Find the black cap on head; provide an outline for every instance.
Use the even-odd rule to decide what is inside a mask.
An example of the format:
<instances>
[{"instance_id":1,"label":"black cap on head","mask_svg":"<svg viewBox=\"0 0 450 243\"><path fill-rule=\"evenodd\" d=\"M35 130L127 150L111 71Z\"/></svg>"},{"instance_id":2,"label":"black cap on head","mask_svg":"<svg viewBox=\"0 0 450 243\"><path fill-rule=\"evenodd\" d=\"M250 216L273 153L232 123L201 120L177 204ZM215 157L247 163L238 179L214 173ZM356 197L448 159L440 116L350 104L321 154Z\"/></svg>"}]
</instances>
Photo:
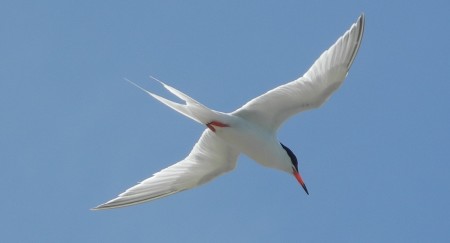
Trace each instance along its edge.
<instances>
[{"instance_id":1,"label":"black cap on head","mask_svg":"<svg viewBox=\"0 0 450 243\"><path fill-rule=\"evenodd\" d=\"M309 195L309 193L305 184L302 179L298 170L298 162L296 157L294 153L287 147L280 143L281 145L285 150L290 158L292 164L295 170L294 169L293 174L297 180L301 185L306 193Z\"/></svg>"},{"instance_id":2,"label":"black cap on head","mask_svg":"<svg viewBox=\"0 0 450 243\"><path fill-rule=\"evenodd\" d=\"M291 160L292 163L296 170L297 172L298 170L298 163L297 159L295 155L288 147L284 145L280 142L281 145L286 151Z\"/></svg>"}]
</instances>

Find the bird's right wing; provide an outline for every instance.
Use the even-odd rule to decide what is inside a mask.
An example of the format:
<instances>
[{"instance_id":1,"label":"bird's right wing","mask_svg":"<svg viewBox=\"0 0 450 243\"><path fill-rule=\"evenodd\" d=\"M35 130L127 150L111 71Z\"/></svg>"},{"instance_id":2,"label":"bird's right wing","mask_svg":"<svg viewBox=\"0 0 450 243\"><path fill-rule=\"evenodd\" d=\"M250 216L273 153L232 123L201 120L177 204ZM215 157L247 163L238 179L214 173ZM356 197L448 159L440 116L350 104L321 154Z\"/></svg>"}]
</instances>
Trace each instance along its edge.
<instances>
[{"instance_id":1,"label":"bird's right wing","mask_svg":"<svg viewBox=\"0 0 450 243\"><path fill-rule=\"evenodd\" d=\"M109 201L94 208L94 210L115 208L134 205L163 197L185 190L195 187L207 182L220 175L235 168L237 158L240 152L231 147L224 141L207 128L188 156L183 160L175 164L156 173L151 177L130 188L121 194L116 198Z\"/></svg>"}]
</instances>

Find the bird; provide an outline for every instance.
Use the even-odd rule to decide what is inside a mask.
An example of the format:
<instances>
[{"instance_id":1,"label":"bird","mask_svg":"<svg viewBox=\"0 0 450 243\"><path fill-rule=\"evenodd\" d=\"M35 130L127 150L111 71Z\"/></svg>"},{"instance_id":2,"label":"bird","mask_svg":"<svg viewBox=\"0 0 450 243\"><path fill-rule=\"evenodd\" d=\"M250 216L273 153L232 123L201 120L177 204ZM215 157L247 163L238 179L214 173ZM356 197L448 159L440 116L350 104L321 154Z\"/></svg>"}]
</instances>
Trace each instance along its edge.
<instances>
[{"instance_id":1,"label":"bird","mask_svg":"<svg viewBox=\"0 0 450 243\"><path fill-rule=\"evenodd\" d=\"M230 113L226 113L213 110L200 103L184 93L153 77L166 89L185 102L179 103L175 102L148 91L131 81L127 80L152 97L176 111L193 120L205 126L203 133L186 158L158 172L122 193L115 198L92 209L94 210L108 209L129 206L146 202L161 198L202 185L235 168L238 157L242 153L264 166L285 172L294 176L308 196L308 190L300 174L297 157L289 148L278 140L277 131L284 122L293 115L310 109L317 108L326 102L333 92L340 87L347 75L360 47L364 32L365 18L362 13L346 32L328 49L322 53L304 75L295 80L275 88L249 101L241 107Z\"/></svg>"}]
</instances>

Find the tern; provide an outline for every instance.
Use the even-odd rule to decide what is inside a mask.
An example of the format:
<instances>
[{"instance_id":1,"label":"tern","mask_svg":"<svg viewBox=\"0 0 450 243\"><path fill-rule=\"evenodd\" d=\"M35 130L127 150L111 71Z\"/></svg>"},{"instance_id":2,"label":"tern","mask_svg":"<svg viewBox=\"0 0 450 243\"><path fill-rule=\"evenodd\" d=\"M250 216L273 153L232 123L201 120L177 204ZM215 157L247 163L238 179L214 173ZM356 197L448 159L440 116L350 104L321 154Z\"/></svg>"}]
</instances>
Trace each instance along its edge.
<instances>
[{"instance_id":1,"label":"tern","mask_svg":"<svg viewBox=\"0 0 450 243\"><path fill-rule=\"evenodd\" d=\"M157 100L206 127L199 140L186 158L158 172L122 193L118 197L98 206L94 210L115 208L134 205L168 196L203 184L235 168L238 156L243 153L262 165L268 167L286 172L294 176L308 195L308 190L299 172L298 161L294 153L277 139L276 133L285 120L297 113L314 108L320 107L343 82L353 62L361 44L364 30L364 17L362 13L358 19L329 49L322 53L306 73L302 77L273 89L258 97L254 98L238 109L230 113L224 113L210 109L182 92L158 80L165 88L185 103L176 103L148 91L133 83L135 85Z\"/></svg>"}]
</instances>

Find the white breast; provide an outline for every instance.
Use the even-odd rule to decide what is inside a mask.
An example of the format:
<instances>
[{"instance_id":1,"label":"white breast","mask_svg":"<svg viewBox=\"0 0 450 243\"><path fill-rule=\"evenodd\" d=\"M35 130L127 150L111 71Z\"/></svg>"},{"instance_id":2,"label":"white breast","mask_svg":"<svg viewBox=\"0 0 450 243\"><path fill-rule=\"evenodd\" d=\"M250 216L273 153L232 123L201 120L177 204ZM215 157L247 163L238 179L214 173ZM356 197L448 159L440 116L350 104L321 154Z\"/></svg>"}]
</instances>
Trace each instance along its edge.
<instances>
[{"instance_id":1,"label":"white breast","mask_svg":"<svg viewBox=\"0 0 450 243\"><path fill-rule=\"evenodd\" d=\"M228 123L231 127L217 128L216 134L232 146L262 165L284 171L288 171L292 170L289 157L280 144L274 133L268 132L267 130L244 119L231 115L229 118Z\"/></svg>"}]
</instances>

